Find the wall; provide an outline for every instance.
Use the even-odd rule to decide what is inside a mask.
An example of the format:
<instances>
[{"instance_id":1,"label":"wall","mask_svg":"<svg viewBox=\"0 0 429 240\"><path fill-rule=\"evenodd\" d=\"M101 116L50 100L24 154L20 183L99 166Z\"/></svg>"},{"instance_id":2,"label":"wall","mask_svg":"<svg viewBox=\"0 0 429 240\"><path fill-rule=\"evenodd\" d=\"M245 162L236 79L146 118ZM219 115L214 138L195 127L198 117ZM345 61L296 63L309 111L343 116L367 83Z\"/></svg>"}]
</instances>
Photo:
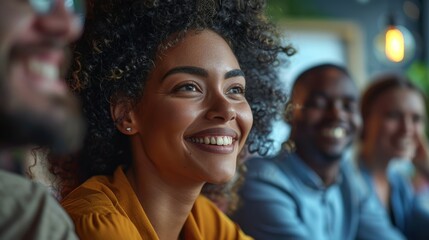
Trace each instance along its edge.
<instances>
[{"instance_id":1,"label":"wall","mask_svg":"<svg viewBox=\"0 0 429 240\"><path fill-rule=\"evenodd\" d=\"M408 1L404 0L268 0L269 8L269 14L275 19L279 21L286 18L332 20L353 22L357 24L362 30L364 42L365 60L365 65L366 75L370 76L378 72L387 70L406 71L414 61L427 61L429 54L426 50L427 44L429 21L428 17L425 13L429 12L429 3L424 0L412 0ZM405 63L395 64L379 60L374 49L374 39L385 27L387 23L387 18L390 13L394 14L397 23L408 28L416 39L417 45L415 56ZM410 6L416 5L420 14L418 18L413 18L416 14L407 15L404 10L404 4Z\"/></svg>"}]
</instances>

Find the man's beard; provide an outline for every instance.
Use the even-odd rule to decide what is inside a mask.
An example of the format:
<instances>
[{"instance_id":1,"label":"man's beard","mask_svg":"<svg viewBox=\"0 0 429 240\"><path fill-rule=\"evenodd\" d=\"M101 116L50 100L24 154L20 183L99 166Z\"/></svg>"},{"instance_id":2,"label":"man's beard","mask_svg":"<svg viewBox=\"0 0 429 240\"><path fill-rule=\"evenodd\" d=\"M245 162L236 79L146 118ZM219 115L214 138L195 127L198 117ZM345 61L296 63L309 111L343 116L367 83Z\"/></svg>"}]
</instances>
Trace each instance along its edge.
<instances>
[{"instance_id":1,"label":"man's beard","mask_svg":"<svg viewBox=\"0 0 429 240\"><path fill-rule=\"evenodd\" d=\"M81 113L80 105L76 98L70 94L66 96L48 96L41 94L41 97L46 98L48 105L41 109L34 106L35 104L24 100L25 96L20 95L15 90L11 89L9 75L11 52L5 51L5 46L0 46L0 148L31 146L47 148L54 153L61 154L70 153L78 150L81 146L86 128L84 120ZM62 67L63 75L69 63L65 63ZM53 43L49 42L41 44L46 47L52 46ZM12 49L20 49L18 52L25 48L24 46L16 46ZM38 49L38 46L27 46L28 49ZM15 101L19 103L12 107L8 104ZM66 57L69 53L68 48L65 48ZM64 47L60 43L57 47ZM56 116L60 113L60 117Z\"/></svg>"},{"instance_id":2,"label":"man's beard","mask_svg":"<svg viewBox=\"0 0 429 240\"><path fill-rule=\"evenodd\" d=\"M18 109L4 109L0 108L0 147L13 147L29 145L48 148L55 153L62 154L77 151L81 146L84 133L85 125L78 106L77 102L74 97L68 96L69 97L55 98L51 98L51 108L43 112L37 112L30 106L22 106ZM54 117L55 111L60 112L61 117Z\"/></svg>"},{"instance_id":3,"label":"man's beard","mask_svg":"<svg viewBox=\"0 0 429 240\"><path fill-rule=\"evenodd\" d=\"M353 140L350 140L343 148L343 149L339 151L335 151L331 152L320 150L319 151L322 156L322 158L324 161L324 162L328 164L337 162L344 158L350 149L353 144Z\"/></svg>"}]
</instances>

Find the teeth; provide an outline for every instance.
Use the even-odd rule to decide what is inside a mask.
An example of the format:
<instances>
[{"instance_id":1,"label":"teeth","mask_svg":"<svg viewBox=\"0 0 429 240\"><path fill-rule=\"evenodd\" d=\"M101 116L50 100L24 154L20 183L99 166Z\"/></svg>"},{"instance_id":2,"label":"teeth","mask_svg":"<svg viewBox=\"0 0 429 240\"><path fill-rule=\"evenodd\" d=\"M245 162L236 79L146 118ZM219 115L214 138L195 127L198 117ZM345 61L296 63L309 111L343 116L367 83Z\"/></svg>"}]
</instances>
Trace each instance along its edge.
<instances>
[{"instance_id":1,"label":"teeth","mask_svg":"<svg viewBox=\"0 0 429 240\"><path fill-rule=\"evenodd\" d=\"M336 127L334 128L324 129L322 132L323 135L328 137L335 138L340 139L338 138L343 138L346 134L346 132L344 128L340 127Z\"/></svg>"},{"instance_id":2,"label":"teeth","mask_svg":"<svg viewBox=\"0 0 429 240\"><path fill-rule=\"evenodd\" d=\"M29 61L29 70L33 73L53 82L59 78L59 69L55 65L44 62L34 59L33 59Z\"/></svg>"},{"instance_id":3,"label":"teeth","mask_svg":"<svg viewBox=\"0 0 429 240\"><path fill-rule=\"evenodd\" d=\"M398 142L397 142L400 147L405 147L412 143L412 141L410 140L398 140Z\"/></svg>"},{"instance_id":4,"label":"teeth","mask_svg":"<svg viewBox=\"0 0 429 240\"><path fill-rule=\"evenodd\" d=\"M190 141L194 143L197 143L209 145L215 145L222 146L231 145L233 141L231 136L212 136L210 137L191 138L190 137Z\"/></svg>"},{"instance_id":5,"label":"teeth","mask_svg":"<svg viewBox=\"0 0 429 240\"><path fill-rule=\"evenodd\" d=\"M223 145L224 143L223 138L221 137L217 137L216 140L216 144L219 145Z\"/></svg>"}]
</instances>

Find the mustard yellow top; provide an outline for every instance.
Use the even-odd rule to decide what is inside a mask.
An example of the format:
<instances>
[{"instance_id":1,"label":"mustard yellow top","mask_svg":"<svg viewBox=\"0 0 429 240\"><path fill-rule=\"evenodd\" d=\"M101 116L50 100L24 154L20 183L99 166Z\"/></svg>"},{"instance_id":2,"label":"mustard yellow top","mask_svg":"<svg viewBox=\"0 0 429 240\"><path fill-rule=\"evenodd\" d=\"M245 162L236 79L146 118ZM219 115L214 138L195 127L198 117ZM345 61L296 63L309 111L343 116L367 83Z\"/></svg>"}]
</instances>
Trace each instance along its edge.
<instances>
[{"instance_id":1,"label":"mustard yellow top","mask_svg":"<svg viewBox=\"0 0 429 240\"><path fill-rule=\"evenodd\" d=\"M113 176L96 176L89 179L63 199L62 204L73 220L78 235L82 240L89 239L93 240L96 239L125 239L129 240L138 239L159 239L147 216L123 171L122 167L118 167L115 171ZM199 196L196 201L189 216L186 221L182 230L184 239L191 240L225 240L234 239L245 240L252 239L244 234L235 223L234 223L203 196Z\"/></svg>"}]
</instances>

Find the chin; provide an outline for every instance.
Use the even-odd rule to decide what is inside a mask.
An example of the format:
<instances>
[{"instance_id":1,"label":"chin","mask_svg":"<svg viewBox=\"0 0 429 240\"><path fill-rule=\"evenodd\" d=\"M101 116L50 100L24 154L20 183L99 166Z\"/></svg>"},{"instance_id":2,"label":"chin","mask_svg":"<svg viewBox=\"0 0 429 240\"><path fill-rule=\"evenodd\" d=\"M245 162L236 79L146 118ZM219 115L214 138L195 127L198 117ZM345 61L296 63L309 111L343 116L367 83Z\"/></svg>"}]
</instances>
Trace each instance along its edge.
<instances>
[{"instance_id":1,"label":"chin","mask_svg":"<svg viewBox=\"0 0 429 240\"><path fill-rule=\"evenodd\" d=\"M338 161L342 158L345 153L345 150L341 151L328 151L322 152L323 158L324 159L326 163L332 163Z\"/></svg>"},{"instance_id":2,"label":"chin","mask_svg":"<svg viewBox=\"0 0 429 240\"><path fill-rule=\"evenodd\" d=\"M207 180L208 183L215 184L224 184L228 182L232 179L235 174L235 167L233 172L231 169L215 171L212 171L208 174L210 174L210 176Z\"/></svg>"},{"instance_id":3,"label":"chin","mask_svg":"<svg viewBox=\"0 0 429 240\"><path fill-rule=\"evenodd\" d=\"M396 152L392 155L390 159L396 158L407 159L411 159L413 156L413 154L408 151L400 151Z\"/></svg>"}]
</instances>

